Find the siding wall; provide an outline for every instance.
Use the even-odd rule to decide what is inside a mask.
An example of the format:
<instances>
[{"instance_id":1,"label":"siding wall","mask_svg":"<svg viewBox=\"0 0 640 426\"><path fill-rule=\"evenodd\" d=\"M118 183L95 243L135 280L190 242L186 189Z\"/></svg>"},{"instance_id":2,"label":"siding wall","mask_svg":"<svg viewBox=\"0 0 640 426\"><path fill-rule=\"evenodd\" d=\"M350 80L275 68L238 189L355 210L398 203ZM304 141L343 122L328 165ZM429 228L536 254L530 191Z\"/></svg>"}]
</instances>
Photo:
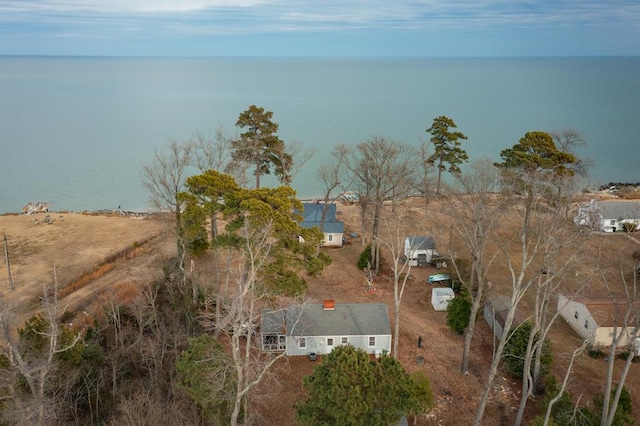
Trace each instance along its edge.
<instances>
[{"instance_id":1,"label":"siding wall","mask_svg":"<svg viewBox=\"0 0 640 426\"><path fill-rule=\"evenodd\" d=\"M348 337L348 343L355 347L363 350L370 354L375 354L376 350L390 352L391 348L391 335L376 335L376 347L370 347L368 345L370 336L309 336L305 337L306 341L306 348L299 348L300 337L287 337L287 347L286 351L287 355L307 355L313 352L317 354L327 354L334 348L342 344L342 337ZM333 338L333 346L327 346L327 339Z\"/></svg>"},{"instance_id":2,"label":"siding wall","mask_svg":"<svg viewBox=\"0 0 640 426\"><path fill-rule=\"evenodd\" d=\"M322 245L325 247L341 247L342 243L343 233L324 233L324 239ZM332 241L329 241L330 237L331 236Z\"/></svg>"},{"instance_id":3,"label":"siding wall","mask_svg":"<svg viewBox=\"0 0 640 426\"><path fill-rule=\"evenodd\" d=\"M594 318L589 311L586 305L582 303L570 300L564 296L560 295L558 301L558 307L561 316L581 338L586 339L592 347L607 347L611 346L614 335L614 327L598 326ZM634 331L634 327L628 327L623 331L619 327L615 332L620 334L621 330L624 334L618 346L620 348L630 347L631 337Z\"/></svg>"}]
</instances>

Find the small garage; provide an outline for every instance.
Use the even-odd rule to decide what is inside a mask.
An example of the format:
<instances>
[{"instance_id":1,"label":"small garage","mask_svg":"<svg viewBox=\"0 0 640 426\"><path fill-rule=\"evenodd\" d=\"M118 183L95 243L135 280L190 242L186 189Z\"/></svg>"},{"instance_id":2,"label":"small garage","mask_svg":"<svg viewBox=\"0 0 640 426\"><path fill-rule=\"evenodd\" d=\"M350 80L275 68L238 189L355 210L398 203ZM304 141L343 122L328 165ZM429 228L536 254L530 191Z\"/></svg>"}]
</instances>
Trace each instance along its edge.
<instances>
[{"instance_id":1,"label":"small garage","mask_svg":"<svg viewBox=\"0 0 640 426\"><path fill-rule=\"evenodd\" d=\"M431 302L435 311L446 311L450 300L455 297L454 291L450 288L446 287L438 287L432 289Z\"/></svg>"}]
</instances>

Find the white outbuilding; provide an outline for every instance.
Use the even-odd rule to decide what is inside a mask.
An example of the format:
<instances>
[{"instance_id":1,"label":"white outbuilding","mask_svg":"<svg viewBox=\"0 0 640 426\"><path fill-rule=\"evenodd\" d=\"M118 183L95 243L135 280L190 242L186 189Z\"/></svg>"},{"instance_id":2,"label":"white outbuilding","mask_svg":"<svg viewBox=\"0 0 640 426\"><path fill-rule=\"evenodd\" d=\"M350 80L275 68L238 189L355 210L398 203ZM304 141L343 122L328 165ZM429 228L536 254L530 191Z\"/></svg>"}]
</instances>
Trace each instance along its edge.
<instances>
[{"instance_id":1,"label":"white outbuilding","mask_svg":"<svg viewBox=\"0 0 640 426\"><path fill-rule=\"evenodd\" d=\"M432 289L431 303L436 311L446 311L450 300L455 297L454 291L448 287L436 287Z\"/></svg>"},{"instance_id":2,"label":"white outbuilding","mask_svg":"<svg viewBox=\"0 0 640 426\"><path fill-rule=\"evenodd\" d=\"M433 261L433 259L439 257L437 250L436 252L435 240L433 236L413 236L405 238L404 251L404 255L411 266L425 266Z\"/></svg>"}]
</instances>

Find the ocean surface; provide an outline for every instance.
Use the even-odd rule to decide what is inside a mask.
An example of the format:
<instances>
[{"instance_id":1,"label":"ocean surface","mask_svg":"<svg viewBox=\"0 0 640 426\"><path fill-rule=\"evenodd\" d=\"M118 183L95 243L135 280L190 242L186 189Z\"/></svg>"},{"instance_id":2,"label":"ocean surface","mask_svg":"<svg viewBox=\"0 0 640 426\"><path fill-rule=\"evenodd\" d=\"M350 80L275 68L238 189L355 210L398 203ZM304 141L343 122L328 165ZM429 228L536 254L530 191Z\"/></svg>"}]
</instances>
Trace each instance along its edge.
<instances>
[{"instance_id":1,"label":"ocean surface","mask_svg":"<svg viewBox=\"0 0 640 426\"><path fill-rule=\"evenodd\" d=\"M140 177L141 165L153 158L154 148L166 145L170 140L185 141L198 132L211 134L222 125L231 137L238 133L234 125L240 113L255 104L273 112L282 140L316 152L292 182L300 198L320 196L323 187L315 180L319 165L328 160L332 146L339 143L356 144L376 135L416 146L429 137L425 132L436 116L447 115L469 139L462 142L471 159L485 157L498 161L500 150L513 146L527 131L548 131L572 128L582 133L588 145L578 154L592 160L591 181L595 186L604 182L640 182L640 57L550 58L371 59L319 58L203 58L0 57L0 213L19 211L28 201L48 201L56 211L114 209L141 211L150 209Z\"/></svg>"}]
</instances>

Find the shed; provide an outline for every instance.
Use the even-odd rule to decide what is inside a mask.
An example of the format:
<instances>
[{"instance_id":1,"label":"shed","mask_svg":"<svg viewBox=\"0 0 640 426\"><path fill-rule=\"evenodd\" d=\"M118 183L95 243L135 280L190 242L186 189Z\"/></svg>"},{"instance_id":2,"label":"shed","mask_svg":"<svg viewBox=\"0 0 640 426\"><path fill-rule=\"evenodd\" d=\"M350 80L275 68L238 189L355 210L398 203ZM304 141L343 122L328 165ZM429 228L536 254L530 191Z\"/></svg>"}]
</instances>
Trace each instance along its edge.
<instances>
[{"instance_id":1,"label":"shed","mask_svg":"<svg viewBox=\"0 0 640 426\"><path fill-rule=\"evenodd\" d=\"M455 297L454 291L448 287L436 287L432 289L431 302L435 311L446 311L450 300Z\"/></svg>"},{"instance_id":2,"label":"shed","mask_svg":"<svg viewBox=\"0 0 640 426\"><path fill-rule=\"evenodd\" d=\"M498 295L489 297L485 303L484 310L484 318L496 337L501 338L504 328L506 319L511 306L511 300L507 297ZM516 310L511 327L515 327L521 324L525 320L521 313L516 309Z\"/></svg>"},{"instance_id":3,"label":"shed","mask_svg":"<svg viewBox=\"0 0 640 426\"><path fill-rule=\"evenodd\" d=\"M411 266L425 266L430 263L431 263L434 258L439 257L439 255L436 250L435 239L431 236L410 236L405 239L404 251L404 255Z\"/></svg>"},{"instance_id":4,"label":"shed","mask_svg":"<svg viewBox=\"0 0 640 426\"><path fill-rule=\"evenodd\" d=\"M280 310L262 310L261 329L262 350L266 352L284 352L288 355L328 354L334 347L349 344L370 354L380 354L391 350L391 330L387 304L379 303L343 304L328 300L321 304L310 304L296 305Z\"/></svg>"}]
</instances>

